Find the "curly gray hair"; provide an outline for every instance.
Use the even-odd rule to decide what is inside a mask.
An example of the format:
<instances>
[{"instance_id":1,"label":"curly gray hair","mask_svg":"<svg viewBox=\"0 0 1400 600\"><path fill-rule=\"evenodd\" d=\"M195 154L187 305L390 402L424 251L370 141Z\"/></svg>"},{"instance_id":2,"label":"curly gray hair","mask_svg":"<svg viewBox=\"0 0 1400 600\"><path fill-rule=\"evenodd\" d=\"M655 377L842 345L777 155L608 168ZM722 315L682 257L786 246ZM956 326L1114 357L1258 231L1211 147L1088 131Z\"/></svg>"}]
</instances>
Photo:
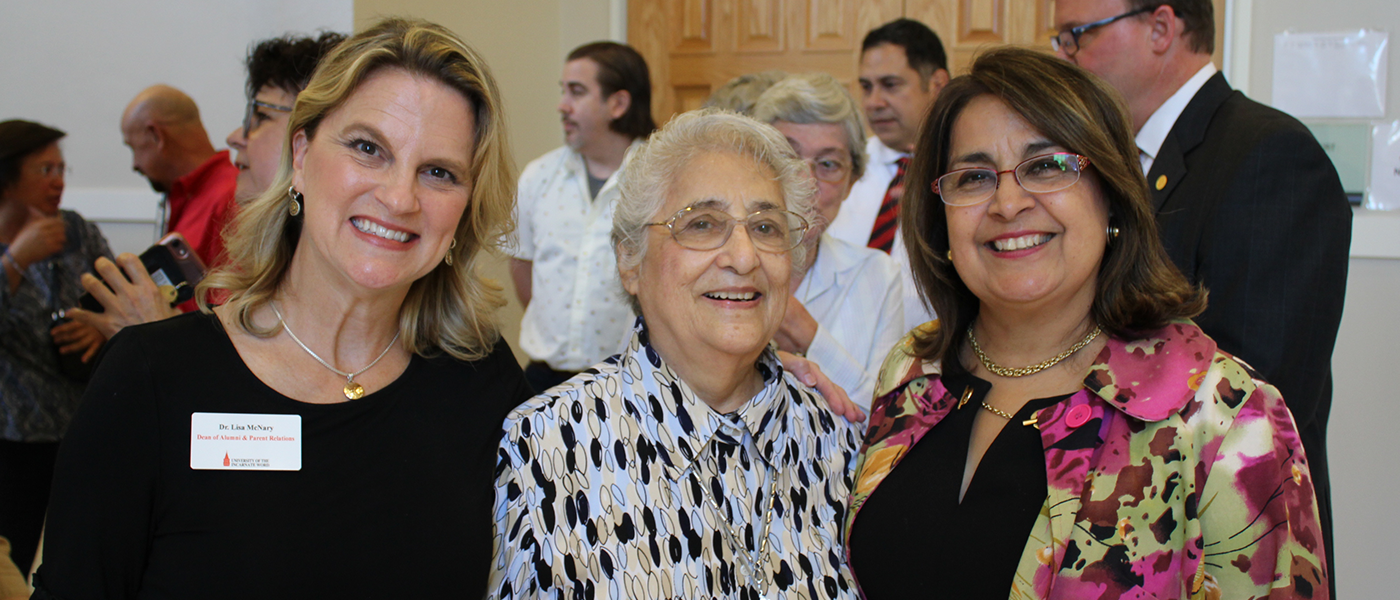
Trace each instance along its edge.
<instances>
[{"instance_id":1,"label":"curly gray hair","mask_svg":"<svg viewBox=\"0 0 1400 600\"><path fill-rule=\"evenodd\" d=\"M807 164L797 157L784 137L770 126L733 112L710 108L679 114L653 135L645 145L637 149L620 175L619 185L621 196L614 208L612 242L620 272L635 269L647 253L646 225L669 216L658 214L665 205L674 178L696 157L709 153L729 153L747 157L770 172L781 187L785 208L811 222L815 217L813 204L816 188ZM800 246L788 252L795 266L804 263L806 249ZM637 314L642 314L636 298L631 296L632 307Z\"/></svg>"}]
</instances>

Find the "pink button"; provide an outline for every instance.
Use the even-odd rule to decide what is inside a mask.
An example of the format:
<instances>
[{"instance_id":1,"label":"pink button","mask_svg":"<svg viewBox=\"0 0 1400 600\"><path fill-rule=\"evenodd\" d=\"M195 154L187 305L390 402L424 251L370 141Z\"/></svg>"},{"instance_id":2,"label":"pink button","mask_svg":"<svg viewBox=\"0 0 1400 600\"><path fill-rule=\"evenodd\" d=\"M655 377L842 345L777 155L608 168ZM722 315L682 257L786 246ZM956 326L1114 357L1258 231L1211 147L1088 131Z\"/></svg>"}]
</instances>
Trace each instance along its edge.
<instances>
[{"instance_id":1,"label":"pink button","mask_svg":"<svg viewBox=\"0 0 1400 600\"><path fill-rule=\"evenodd\" d=\"M1092 411L1088 405L1081 404L1074 407L1069 411L1066 420L1068 426L1072 428L1077 428L1089 421Z\"/></svg>"}]
</instances>

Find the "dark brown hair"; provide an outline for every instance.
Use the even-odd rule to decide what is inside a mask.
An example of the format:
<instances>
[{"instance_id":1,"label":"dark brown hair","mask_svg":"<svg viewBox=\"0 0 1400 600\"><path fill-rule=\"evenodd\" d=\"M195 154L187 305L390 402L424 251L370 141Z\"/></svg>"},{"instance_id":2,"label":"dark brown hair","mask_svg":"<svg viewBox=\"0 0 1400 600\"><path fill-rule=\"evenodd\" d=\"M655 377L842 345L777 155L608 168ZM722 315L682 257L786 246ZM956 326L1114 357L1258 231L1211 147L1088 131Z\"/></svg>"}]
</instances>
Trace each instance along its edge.
<instances>
[{"instance_id":1,"label":"dark brown hair","mask_svg":"<svg viewBox=\"0 0 1400 600\"><path fill-rule=\"evenodd\" d=\"M0 122L0 193L19 181L21 177L20 169L25 158L42 150L66 136L63 131L30 121L16 119Z\"/></svg>"},{"instance_id":2,"label":"dark brown hair","mask_svg":"<svg viewBox=\"0 0 1400 600\"><path fill-rule=\"evenodd\" d=\"M651 113L651 84L647 65L643 57L632 47L614 42L603 41L586 44L575 49L568 55L567 62L587 57L598 65L597 78L604 100L619 90L626 90L630 96L630 106L622 116L610 122L610 130L634 138L646 138L657 128Z\"/></svg>"},{"instance_id":3,"label":"dark brown hair","mask_svg":"<svg viewBox=\"0 0 1400 600\"><path fill-rule=\"evenodd\" d=\"M966 287L946 255L949 245L945 207L931 188L932 181L948 170L952 129L962 111L975 97L990 96L999 99L1051 142L1091 159L1089 176L1096 176L1110 213L1110 225L1118 228L1121 235L1109 242L1099 269L1091 315L1106 332L1121 339L1131 339L1166 325L1171 319L1193 317L1205 309L1206 292L1190 285L1171 262L1160 243L1147 185L1142 174L1135 141L1122 98L1102 80L1079 67L1040 52L1011 47L992 50L976 59L969 74L953 79L940 93L921 131L901 203L900 224L919 294L938 317L941 325L935 332L915 334L914 351L920 359L954 361L968 325L976 318L980 301Z\"/></svg>"}]
</instances>

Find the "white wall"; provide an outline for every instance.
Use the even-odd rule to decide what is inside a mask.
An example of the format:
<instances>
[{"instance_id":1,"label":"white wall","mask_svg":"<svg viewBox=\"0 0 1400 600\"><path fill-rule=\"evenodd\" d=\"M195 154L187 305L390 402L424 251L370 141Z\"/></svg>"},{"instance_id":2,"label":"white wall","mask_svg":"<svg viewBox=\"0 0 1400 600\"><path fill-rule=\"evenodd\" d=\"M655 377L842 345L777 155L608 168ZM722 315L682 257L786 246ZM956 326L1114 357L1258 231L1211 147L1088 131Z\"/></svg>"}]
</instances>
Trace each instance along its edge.
<instances>
[{"instance_id":1,"label":"white wall","mask_svg":"<svg viewBox=\"0 0 1400 600\"><path fill-rule=\"evenodd\" d=\"M1400 396L1394 383L1395 361L1400 355L1400 251L1400 214L1358 211L1356 215L1345 310L1333 362L1335 385L1328 435L1335 527L1336 578L1339 596L1346 598L1395 598L1393 567L1394 541L1400 538L1400 515L1390 503L1400 492L1400 483L1394 476L1394 460L1400 456L1400 436L1395 435L1393 424L1400 421ZM1400 40L1400 3L1393 0L1348 0L1344 2L1321 2L1314 0L1253 0L1249 30L1249 96L1268 103L1272 86L1274 36L1282 31L1319 32L1369 28L1389 31L1390 41L1386 120L1400 119L1400 52L1394 48Z\"/></svg>"},{"instance_id":2,"label":"white wall","mask_svg":"<svg viewBox=\"0 0 1400 600\"><path fill-rule=\"evenodd\" d=\"M244 101L244 58L251 42L289 32L310 33L322 29L348 32L352 26L353 0L249 0L218 2L192 2L173 0L125 0L118 2L67 0L5 1L0 16L0 80L6 90L0 96L0 120L20 117L57 127L69 133L62 145L67 163L75 170L68 180L63 204L98 222L116 251L140 251L153 241L156 197L142 177L130 170L130 153L122 144L119 128L120 115L132 96L151 84L167 82L194 97L216 149L225 147L224 137L241 123Z\"/></svg>"}]
</instances>

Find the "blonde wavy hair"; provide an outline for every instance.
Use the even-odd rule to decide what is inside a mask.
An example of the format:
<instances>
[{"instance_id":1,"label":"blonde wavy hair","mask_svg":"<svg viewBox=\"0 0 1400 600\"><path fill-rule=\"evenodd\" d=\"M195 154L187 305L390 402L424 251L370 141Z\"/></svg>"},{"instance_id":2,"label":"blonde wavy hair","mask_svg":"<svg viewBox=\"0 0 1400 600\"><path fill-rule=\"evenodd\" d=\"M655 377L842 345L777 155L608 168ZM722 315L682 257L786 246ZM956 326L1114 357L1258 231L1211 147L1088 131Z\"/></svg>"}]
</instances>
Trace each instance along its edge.
<instances>
[{"instance_id":1,"label":"blonde wavy hair","mask_svg":"<svg viewBox=\"0 0 1400 600\"><path fill-rule=\"evenodd\" d=\"M270 302L283 281L296 251L301 229L300 221L287 213L287 202L293 174L291 139L298 130L313 138L322 121L351 97L364 80L381 69L397 69L439 81L463 94L475 112L475 137L470 170L471 193L466 210L454 233L453 265L442 263L412 284L399 314L402 340L410 351L427 357L443 351L460 360L474 360L487 355L500 337L494 314L504 303L500 286L478 274L480 261L513 227L515 177L507 141L498 85L481 57L448 29L425 21L390 18L343 42L322 60L305 90L297 96L277 177L268 190L241 208L225 233L229 262L199 283L197 296L202 311L209 312L208 291L219 290L228 296L225 305L241 328L253 335L267 337L280 331L280 326L261 328L252 323L251 314Z\"/></svg>"}]
</instances>

